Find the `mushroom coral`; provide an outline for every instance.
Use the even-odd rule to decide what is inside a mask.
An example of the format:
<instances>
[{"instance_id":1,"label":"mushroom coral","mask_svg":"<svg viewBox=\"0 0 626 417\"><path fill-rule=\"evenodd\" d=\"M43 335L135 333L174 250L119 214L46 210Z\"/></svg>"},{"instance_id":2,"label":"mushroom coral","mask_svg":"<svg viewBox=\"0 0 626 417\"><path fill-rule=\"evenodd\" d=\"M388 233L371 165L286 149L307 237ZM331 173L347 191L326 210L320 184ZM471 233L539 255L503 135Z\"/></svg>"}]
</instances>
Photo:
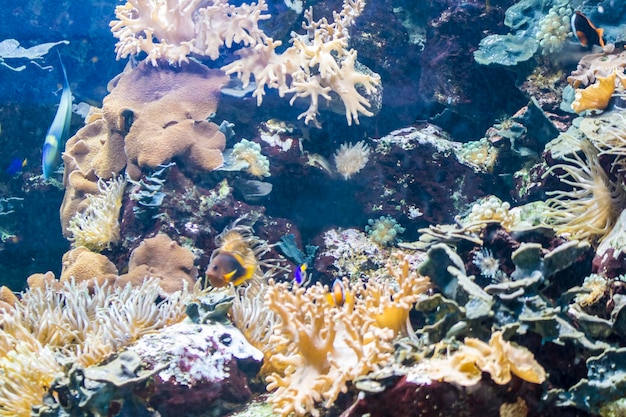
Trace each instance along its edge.
<instances>
[{"instance_id":1,"label":"mushroom coral","mask_svg":"<svg viewBox=\"0 0 626 417\"><path fill-rule=\"evenodd\" d=\"M606 77L597 77L595 83L583 89L576 89L574 102L571 104L572 108L577 114L587 110L602 110L606 108L615 90L616 73L614 72Z\"/></svg>"}]
</instances>

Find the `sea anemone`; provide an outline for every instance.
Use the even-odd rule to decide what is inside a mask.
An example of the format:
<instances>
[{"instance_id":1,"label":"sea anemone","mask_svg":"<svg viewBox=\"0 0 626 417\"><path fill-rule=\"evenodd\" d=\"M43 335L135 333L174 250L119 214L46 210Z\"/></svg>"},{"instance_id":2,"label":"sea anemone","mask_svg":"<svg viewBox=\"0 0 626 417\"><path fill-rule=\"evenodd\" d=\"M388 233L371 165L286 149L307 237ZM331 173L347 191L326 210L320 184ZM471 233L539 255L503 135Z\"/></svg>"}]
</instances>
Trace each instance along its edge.
<instances>
[{"instance_id":1,"label":"sea anemone","mask_svg":"<svg viewBox=\"0 0 626 417\"><path fill-rule=\"evenodd\" d=\"M474 265L478 267L482 276L489 278L493 280L500 281L502 277L503 273L500 268L500 264L498 259L494 257L492 251L487 248L483 248L475 253L473 260Z\"/></svg>"},{"instance_id":2,"label":"sea anemone","mask_svg":"<svg viewBox=\"0 0 626 417\"><path fill-rule=\"evenodd\" d=\"M339 149L335 152L334 156L335 166L338 173L346 180L350 179L355 174L364 168L369 160L370 152L370 147L362 141L360 141L355 144L342 144Z\"/></svg>"},{"instance_id":3,"label":"sea anemone","mask_svg":"<svg viewBox=\"0 0 626 417\"><path fill-rule=\"evenodd\" d=\"M544 221L555 228L559 234L568 234L575 239L602 240L612 229L620 213L626 202L626 193L619 185L611 181L601 165L598 156L598 150L586 139L579 142L583 157L577 153L561 157L564 163L555 164L544 173L544 177L558 169L565 172L558 176L561 182L572 187L570 191L558 190L547 192L550 197L546 202L547 207L544 216Z\"/></svg>"},{"instance_id":4,"label":"sea anemone","mask_svg":"<svg viewBox=\"0 0 626 417\"><path fill-rule=\"evenodd\" d=\"M67 229L71 234L72 247L83 246L93 251L100 252L120 240L119 230L120 226L118 220L122 203L122 199L126 185L126 179L122 176L107 181L99 179L97 185L99 193L95 195L87 194L87 208L82 212L77 212L70 220Z\"/></svg>"}]
</instances>

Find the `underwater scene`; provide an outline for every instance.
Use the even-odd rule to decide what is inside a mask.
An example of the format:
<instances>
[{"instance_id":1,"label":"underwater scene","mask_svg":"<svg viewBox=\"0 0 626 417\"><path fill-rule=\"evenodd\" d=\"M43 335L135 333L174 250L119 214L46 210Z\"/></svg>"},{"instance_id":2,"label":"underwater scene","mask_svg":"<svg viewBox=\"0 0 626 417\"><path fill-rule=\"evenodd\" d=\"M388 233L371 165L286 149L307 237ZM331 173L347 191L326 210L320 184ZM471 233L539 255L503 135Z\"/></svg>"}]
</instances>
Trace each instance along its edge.
<instances>
[{"instance_id":1,"label":"underwater scene","mask_svg":"<svg viewBox=\"0 0 626 417\"><path fill-rule=\"evenodd\" d=\"M0 9L0 311L0 417L388 417L547 417L626 416L626 1L613 0L5 0Z\"/></svg>"}]
</instances>

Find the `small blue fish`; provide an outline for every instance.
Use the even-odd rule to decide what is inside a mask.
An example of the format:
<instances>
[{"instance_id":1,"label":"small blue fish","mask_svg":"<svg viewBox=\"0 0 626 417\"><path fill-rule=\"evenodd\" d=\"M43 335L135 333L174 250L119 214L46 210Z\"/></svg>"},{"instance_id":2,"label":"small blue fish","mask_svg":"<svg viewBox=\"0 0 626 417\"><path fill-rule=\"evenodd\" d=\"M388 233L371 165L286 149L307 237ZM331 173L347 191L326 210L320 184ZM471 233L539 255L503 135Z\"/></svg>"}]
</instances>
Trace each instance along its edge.
<instances>
[{"instance_id":1,"label":"small blue fish","mask_svg":"<svg viewBox=\"0 0 626 417\"><path fill-rule=\"evenodd\" d=\"M42 153L42 167L44 179L49 179L52 173L60 165L60 151L69 135L69 131L71 120L71 116L72 96L65 68L59 53L59 58L64 78L63 88L59 105L55 116L46 136Z\"/></svg>"},{"instance_id":2,"label":"small blue fish","mask_svg":"<svg viewBox=\"0 0 626 417\"><path fill-rule=\"evenodd\" d=\"M5 171L8 175L12 176L12 177L20 174L27 163L27 158L22 158L16 157L11 160L11 161Z\"/></svg>"},{"instance_id":3,"label":"small blue fish","mask_svg":"<svg viewBox=\"0 0 626 417\"><path fill-rule=\"evenodd\" d=\"M302 263L294 272L294 281L299 285L301 285L304 281L305 283L307 272L306 274L307 265L306 263Z\"/></svg>"}]
</instances>

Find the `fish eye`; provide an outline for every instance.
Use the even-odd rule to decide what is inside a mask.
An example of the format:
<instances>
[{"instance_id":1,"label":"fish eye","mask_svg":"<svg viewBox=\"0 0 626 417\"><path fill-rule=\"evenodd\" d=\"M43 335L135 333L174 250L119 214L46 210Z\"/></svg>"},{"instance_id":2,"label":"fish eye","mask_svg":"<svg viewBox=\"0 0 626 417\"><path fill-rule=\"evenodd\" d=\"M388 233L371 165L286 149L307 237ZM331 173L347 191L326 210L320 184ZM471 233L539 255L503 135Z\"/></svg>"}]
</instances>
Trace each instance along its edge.
<instances>
[{"instance_id":1,"label":"fish eye","mask_svg":"<svg viewBox=\"0 0 626 417\"><path fill-rule=\"evenodd\" d=\"M215 271L219 268L218 267L217 265L214 265L212 269Z\"/></svg>"}]
</instances>

